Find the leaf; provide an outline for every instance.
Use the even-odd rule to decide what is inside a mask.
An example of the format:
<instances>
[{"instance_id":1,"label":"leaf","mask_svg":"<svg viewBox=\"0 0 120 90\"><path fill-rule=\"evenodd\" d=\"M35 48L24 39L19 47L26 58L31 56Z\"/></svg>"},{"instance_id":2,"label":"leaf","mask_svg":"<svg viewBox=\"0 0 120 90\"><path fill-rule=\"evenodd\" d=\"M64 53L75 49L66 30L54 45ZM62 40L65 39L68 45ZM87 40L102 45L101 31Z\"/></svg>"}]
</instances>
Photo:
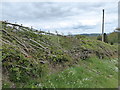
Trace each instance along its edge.
<instances>
[{"instance_id":1,"label":"leaf","mask_svg":"<svg viewBox=\"0 0 120 90\"><path fill-rule=\"evenodd\" d=\"M13 68L13 71L19 71L19 68Z\"/></svg>"}]
</instances>

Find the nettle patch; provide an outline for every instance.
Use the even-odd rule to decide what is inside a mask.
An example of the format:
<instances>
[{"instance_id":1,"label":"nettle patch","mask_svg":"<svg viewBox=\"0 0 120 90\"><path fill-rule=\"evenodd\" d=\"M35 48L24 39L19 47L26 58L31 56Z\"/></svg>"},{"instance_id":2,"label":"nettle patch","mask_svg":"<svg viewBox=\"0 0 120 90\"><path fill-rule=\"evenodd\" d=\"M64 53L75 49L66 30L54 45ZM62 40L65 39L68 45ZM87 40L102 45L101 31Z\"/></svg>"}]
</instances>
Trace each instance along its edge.
<instances>
[{"instance_id":1,"label":"nettle patch","mask_svg":"<svg viewBox=\"0 0 120 90\"><path fill-rule=\"evenodd\" d=\"M3 73L4 73L8 72L9 74L8 73L10 81L17 82L27 82L27 79L28 81L31 77L34 78L41 77L41 73L42 75L44 71L45 72L47 70L44 70L45 65L43 65L34 60L29 58L29 59L27 58L23 55L16 51L16 50L11 49L7 52L3 52L4 56L2 61L3 69L4 69Z\"/></svg>"},{"instance_id":2,"label":"nettle patch","mask_svg":"<svg viewBox=\"0 0 120 90\"><path fill-rule=\"evenodd\" d=\"M50 61L58 63L63 63L64 62L72 60L71 59L69 55L65 53L62 52L64 51L58 50L54 51L52 51L50 56L48 58Z\"/></svg>"}]
</instances>

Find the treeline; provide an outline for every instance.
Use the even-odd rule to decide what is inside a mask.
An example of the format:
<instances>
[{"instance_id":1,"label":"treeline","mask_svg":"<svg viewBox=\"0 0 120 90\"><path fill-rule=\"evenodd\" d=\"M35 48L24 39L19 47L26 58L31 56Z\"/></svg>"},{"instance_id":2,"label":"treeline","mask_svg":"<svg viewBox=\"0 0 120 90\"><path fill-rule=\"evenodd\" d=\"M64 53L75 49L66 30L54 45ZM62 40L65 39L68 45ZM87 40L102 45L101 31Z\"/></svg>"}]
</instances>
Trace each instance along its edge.
<instances>
[{"instance_id":1,"label":"treeline","mask_svg":"<svg viewBox=\"0 0 120 90\"><path fill-rule=\"evenodd\" d=\"M104 33L104 42L109 43L112 45L115 44L119 43L118 42L118 32L113 32L109 34ZM97 41L98 40L102 41L102 35L100 35L97 37Z\"/></svg>"}]
</instances>

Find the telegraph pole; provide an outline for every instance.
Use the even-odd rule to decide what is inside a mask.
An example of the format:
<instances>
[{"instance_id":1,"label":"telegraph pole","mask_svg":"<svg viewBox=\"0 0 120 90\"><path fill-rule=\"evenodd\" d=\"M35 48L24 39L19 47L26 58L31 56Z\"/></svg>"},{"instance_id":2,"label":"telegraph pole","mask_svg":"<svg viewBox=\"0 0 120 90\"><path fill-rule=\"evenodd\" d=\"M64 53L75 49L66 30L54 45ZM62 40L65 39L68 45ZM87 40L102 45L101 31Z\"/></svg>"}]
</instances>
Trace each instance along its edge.
<instances>
[{"instance_id":1,"label":"telegraph pole","mask_svg":"<svg viewBox=\"0 0 120 90\"><path fill-rule=\"evenodd\" d=\"M103 8L103 12L102 23L102 42L104 42L104 10Z\"/></svg>"}]
</instances>

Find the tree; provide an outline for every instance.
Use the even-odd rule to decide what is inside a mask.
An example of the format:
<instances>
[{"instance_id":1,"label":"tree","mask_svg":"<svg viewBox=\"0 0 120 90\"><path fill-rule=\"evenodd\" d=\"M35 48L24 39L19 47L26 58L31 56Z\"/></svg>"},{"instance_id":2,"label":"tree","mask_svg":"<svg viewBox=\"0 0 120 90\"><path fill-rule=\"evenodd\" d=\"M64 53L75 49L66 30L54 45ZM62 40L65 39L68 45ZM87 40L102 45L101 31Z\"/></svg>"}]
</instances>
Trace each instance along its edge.
<instances>
[{"instance_id":1,"label":"tree","mask_svg":"<svg viewBox=\"0 0 120 90\"><path fill-rule=\"evenodd\" d=\"M97 40L103 41L102 40L102 36L100 34L97 38Z\"/></svg>"},{"instance_id":2,"label":"tree","mask_svg":"<svg viewBox=\"0 0 120 90\"><path fill-rule=\"evenodd\" d=\"M106 33L104 33L104 42L107 43L108 43L108 38Z\"/></svg>"},{"instance_id":3,"label":"tree","mask_svg":"<svg viewBox=\"0 0 120 90\"><path fill-rule=\"evenodd\" d=\"M118 34L120 33L114 32L113 32L109 34L108 37L108 42L112 44L117 43L118 43L118 39L119 41L118 37L119 35Z\"/></svg>"},{"instance_id":4,"label":"tree","mask_svg":"<svg viewBox=\"0 0 120 90\"><path fill-rule=\"evenodd\" d=\"M108 38L106 33L104 33L104 42L107 43L108 43ZM102 40L102 36L100 34L97 38L97 40L103 41Z\"/></svg>"}]
</instances>

